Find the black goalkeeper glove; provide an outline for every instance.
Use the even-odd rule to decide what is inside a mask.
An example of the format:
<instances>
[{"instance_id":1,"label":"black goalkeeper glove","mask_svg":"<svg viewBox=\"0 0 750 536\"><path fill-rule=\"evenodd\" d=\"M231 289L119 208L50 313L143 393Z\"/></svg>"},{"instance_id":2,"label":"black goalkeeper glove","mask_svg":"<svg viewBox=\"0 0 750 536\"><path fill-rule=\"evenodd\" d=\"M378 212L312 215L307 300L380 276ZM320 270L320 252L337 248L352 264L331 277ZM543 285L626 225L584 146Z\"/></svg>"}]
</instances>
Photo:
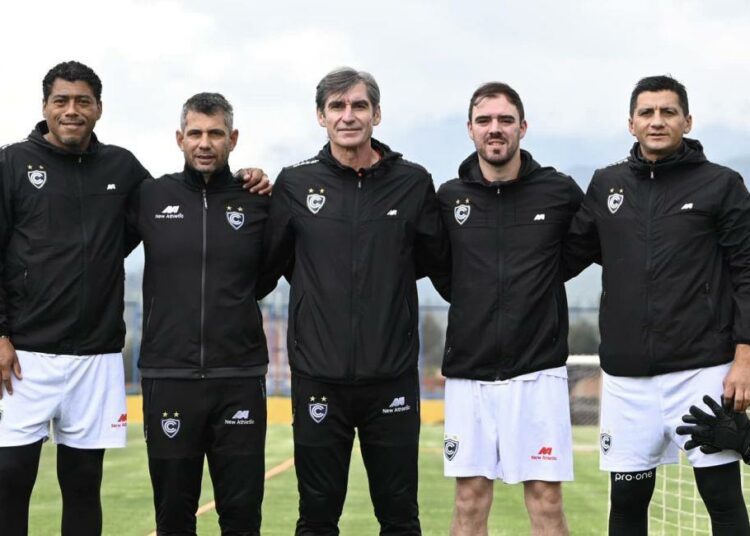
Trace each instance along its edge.
<instances>
[{"instance_id":1,"label":"black goalkeeper glove","mask_svg":"<svg viewBox=\"0 0 750 536\"><path fill-rule=\"evenodd\" d=\"M706 454L716 453L724 449L736 450L742 455L745 462L750 464L750 422L745 412L728 412L707 394L703 399L704 403L711 409L714 415L709 415L694 405L689 408L690 413L682 417L683 422L694 425L677 427L676 432L681 435L692 435L684 446L688 450L697 447Z\"/></svg>"}]
</instances>

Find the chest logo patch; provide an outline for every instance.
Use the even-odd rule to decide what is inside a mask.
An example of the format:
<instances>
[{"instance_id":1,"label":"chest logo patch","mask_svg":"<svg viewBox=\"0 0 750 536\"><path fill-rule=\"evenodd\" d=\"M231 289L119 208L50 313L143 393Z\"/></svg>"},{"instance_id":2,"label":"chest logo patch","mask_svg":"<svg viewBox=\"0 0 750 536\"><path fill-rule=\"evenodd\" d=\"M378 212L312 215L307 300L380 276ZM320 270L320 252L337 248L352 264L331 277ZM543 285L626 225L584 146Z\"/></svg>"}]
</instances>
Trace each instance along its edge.
<instances>
[{"instance_id":1,"label":"chest logo patch","mask_svg":"<svg viewBox=\"0 0 750 536\"><path fill-rule=\"evenodd\" d=\"M316 193L314 189L310 188L306 200L307 207L311 213L316 214L320 211L326 202L326 198L324 194L325 190L322 188Z\"/></svg>"},{"instance_id":2,"label":"chest logo patch","mask_svg":"<svg viewBox=\"0 0 750 536\"><path fill-rule=\"evenodd\" d=\"M226 217L227 221L231 227L235 230L239 230L243 225L245 221L245 217L242 207L238 207L234 209L230 206L226 206Z\"/></svg>"},{"instance_id":3,"label":"chest logo patch","mask_svg":"<svg viewBox=\"0 0 750 536\"><path fill-rule=\"evenodd\" d=\"M30 182L35 188L40 189L45 185L47 178L47 173L40 165L40 169L36 170L30 170L27 172L27 176Z\"/></svg>"},{"instance_id":4,"label":"chest logo patch","mask_svg":"<svg viewBox=\"0 0 750 536\"><path fill-rule=\"evenodd\" d=\"M456 200L456 205L454 208L454 217L459 225L463 225L468 219L471 213L470 199L466 198L463 202L459 199Z\"/></svg>"},{"instance_id":5,"label":"chest logo patch","mask_svg":"<svg viewBox=\"0 0 750 536\"><path fill-rule=\"evenodd\" d=\"M624 201L624 197L622 188L616 192L615 189L610 189L610 194L607 199L607 206L611 214L615 214L621 206Z\"/></svg>"}]
</instances>

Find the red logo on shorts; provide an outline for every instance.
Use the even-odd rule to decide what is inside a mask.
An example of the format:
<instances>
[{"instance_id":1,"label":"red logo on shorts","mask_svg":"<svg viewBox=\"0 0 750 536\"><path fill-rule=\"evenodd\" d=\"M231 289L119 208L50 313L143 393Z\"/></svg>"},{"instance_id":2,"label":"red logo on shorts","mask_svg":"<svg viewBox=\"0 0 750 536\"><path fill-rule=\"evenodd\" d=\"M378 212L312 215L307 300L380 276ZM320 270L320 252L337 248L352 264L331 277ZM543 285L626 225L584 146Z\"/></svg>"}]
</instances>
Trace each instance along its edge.
<instances>
[{"instance_id":1,"label":"red logo on shorts","mask_svg":"<svg viewBox=\"0 0 750 536\"><path fill-rule=\"evenodd\" d=\"M119 417L116 423L112 423L111 426L113 428L119 428L126 427L127 425L127 415L128 414L124 413L119 416Z\"/></svg>"},{"instance_id":2,"label":"red logo on shorts","mask_svg":"<svg viewBox=\"0 0 750 536\"><path fill-rule=\"evenodd\" d=\"M553 451L553 447L543 446L539 449L537 455L530 456L531 460L544 461L556 461L557 457L552 455Z\"/></svg>"}]
</instances>

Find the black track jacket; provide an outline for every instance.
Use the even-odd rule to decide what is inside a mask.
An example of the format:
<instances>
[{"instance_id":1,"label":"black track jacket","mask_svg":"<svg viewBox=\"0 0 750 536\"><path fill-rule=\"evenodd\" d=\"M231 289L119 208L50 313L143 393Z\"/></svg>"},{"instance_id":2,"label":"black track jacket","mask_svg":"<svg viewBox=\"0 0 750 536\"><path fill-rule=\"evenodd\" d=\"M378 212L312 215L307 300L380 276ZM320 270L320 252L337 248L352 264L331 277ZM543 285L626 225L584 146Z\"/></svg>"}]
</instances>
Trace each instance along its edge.
<instances>
[{"instance_id":1,"label":"black track jacket","mask_svg":"<svg viewBox=\"0 0 750 536\"><path fill-rule=\"evenodd\" d=\"M450 235L452 265L449 319L442 373L447 377L488 381L503 380L527 373L564 365L568 356L568 317L566 295L560 265L563 238L583 197L583 192L571 178L550 167L541 167L527 151L521 151L522 163L518 180L493 184L484 180L476 152L459 166L459 178L443 183L438 192L444 226Z\"/></svg>"},{"instance_id":2,"label":"black track jacket","mask_svg":"<svg viewBox=\"0 0 750 536\"><path fill-rule=\"evenodd\" d=\"M404 160L385 145L373 140L372 145L383 157L372 168L357 170L343 166L333 158L328 145L314 158L284 169L276 181L266 239L269 273L291 272L288 339L289 362L293 373L324 381L343 383L365 383L391 379L417 368L418 346L418 305L416 285L417 274L433 275L448 268L448 252L431 177L422 167Z\"/></svg>"},{"instance_id":3,"label":"black track jacket","mask_svg":"<svg viewBox=\"0 0 750 536\"><path fill-rule=\"evenodd\" d=\"M135 157L125 149L100 143L94 134L87 150L81 154L67 152L47 142L43 137L48 132L46 122L41 121L26 140L4 147L0 152L0 235L2 286L0 293L0 334L9 335L17 349L58 354L87 355L122 351L126 326L123 320L123 260L125 252L125 214L128 197L148 174Z\"/></svg>"},{"instance_id":4,"label":"black track jacket","mask_svg":"<svg viewBox=\"0 0 750 536\"><path fill-rule=\"evenodd\" d=\"M268 356L261 314L256 301L258 276L264 227L270 204L268 197L247 193L226 168L215 173L206 186L201 174L186 166L183 172L144 182L129 212L130 227L144 243L145 261L143 288L144 313L139 367L144 378L184 378L188 379L262 376L267 371ZM264 296L272 286L262 291Z\"/></svg>"},{"instance_id":5,"label":"black track jacket","mask_svg":"<svg viewBox=\"0 0 750 536\"><path fill-rule=\"evenodd\" d=\"M736 343L750 343L750 197L739 174L727 168L707 161L699 141L686 139L676 154L655 163L642 160L637 142L628 159L595 172L580 210L573 221L566 242L565 259L571 273L575 274L590 262L600 262L603 268L603 290L600 308L601 366L609 374L619 376L650 376L676 371L712 366L732 361Z\"/></svg>"}]
</instances>

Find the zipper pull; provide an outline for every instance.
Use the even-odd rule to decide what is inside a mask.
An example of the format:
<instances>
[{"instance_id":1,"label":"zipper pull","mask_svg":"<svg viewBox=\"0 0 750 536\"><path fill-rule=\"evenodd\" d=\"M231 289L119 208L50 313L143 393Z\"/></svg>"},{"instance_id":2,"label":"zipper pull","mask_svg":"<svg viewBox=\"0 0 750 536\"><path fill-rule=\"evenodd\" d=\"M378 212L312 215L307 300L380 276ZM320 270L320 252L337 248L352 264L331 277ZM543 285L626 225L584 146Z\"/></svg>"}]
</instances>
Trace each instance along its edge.
<instances>
[{"instance_id":1,"label":"zipper pull","mask_svg":"<svg viewBox=\"0 0 750 536\"><path fill-rule=\"evenodd\" d=\"M654 179L654 169L652 166L650 169L650 179Z\"/></svg>"},{"instance_id":2,"label":"zipper pull","mask_svg":"<svg viewBox=\"0 0 750 536\"><path fill-rule=\"evenodd\" d=\"M204 188L202 192L203 200L204 210L207 210L208 209L207 202L207 196L206 191Z\"/></svg>"},{"instance_id":3,"label":"zipper pull","mask_svg":"<svg viewBox=\"0 0 750 536\"><path fill-rule=\"evenodd\" d=\"M497 190L496 192L498 196L501 194L501 189L498 185Z\"/></svg>"},{"instance_id":4,"label":"zipper pull","mask_svg":"<svg viewBox=\"0 0 750 536\"><path fill-rule=\"evenodd\" d=\"M362 182L361 177L358 181L358 189L361 189L362 187Z\"/></svg>"}]
</instances>

